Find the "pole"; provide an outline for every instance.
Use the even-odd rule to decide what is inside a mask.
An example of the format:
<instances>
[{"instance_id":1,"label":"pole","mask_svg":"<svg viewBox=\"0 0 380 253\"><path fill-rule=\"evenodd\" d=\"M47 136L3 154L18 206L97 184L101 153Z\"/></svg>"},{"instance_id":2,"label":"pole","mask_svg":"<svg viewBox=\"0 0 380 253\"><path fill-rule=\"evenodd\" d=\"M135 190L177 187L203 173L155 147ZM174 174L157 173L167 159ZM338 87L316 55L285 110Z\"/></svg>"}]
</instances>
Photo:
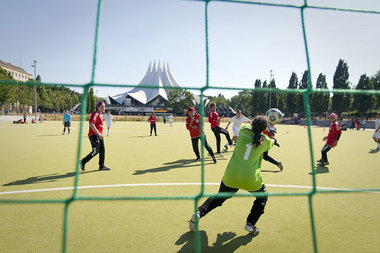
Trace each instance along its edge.
<instances>
[{"instance_id":1,"label":"pole","mask_svg":"<svg viewBox=\"0 0 380 253\"><path fill-rule=\"evenodd\" d=\"M37 121L37 94L36 85L34 87L34 94L35 110L35 121ZM31 66L34 68L34 82L36 83L36 65L37 61L36 60L32 61L35 63Z\"/></svg>"}]
</instances>

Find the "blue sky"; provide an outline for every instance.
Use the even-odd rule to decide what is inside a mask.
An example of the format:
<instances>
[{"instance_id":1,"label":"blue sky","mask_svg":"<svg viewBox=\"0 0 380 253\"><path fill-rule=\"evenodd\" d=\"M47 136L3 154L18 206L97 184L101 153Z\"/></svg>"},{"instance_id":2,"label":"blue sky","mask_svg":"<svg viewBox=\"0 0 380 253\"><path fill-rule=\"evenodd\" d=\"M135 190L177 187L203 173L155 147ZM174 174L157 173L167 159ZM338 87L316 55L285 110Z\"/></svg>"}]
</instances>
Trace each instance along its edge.
<instances>
[{"instance_id":1,"label":"blue sky","mask_svg":"<svg viewBox=\"0 0 380 253\"><path fill-rule=\"evenodd\" d=\"M145 74L150 61L168 61L174 77L181 86L202 87L206 81L205 31L204 2L176 0L103 0L100 24L97 65L95 79L97 83L130 84L138 84ZM272 69L278 87L286 89L292 71L295 71L300 80L307 65L301 23L300 11L297 9L217 2L211 2L209 6L209 32L210 84L214 86L237 87L253 87L255 79L269 80L269 74ZM37 59L37 71L45 82L85 84L90 81L91 74L97 0L1 0L0 17L0 32L1 36L0 59L20 66L20 51L22 56L21 66L29 73L33 73L32 60ZM304 15L309 46L312 80L314 85L319 73L325 73L330 89L334 72L340 57L349 65L350 81L355 86L361 74L372 75L380 69L380 34L378 30L380 26L380 15L353 13L307 9ZM375 0L351 1L314 1L308 0L309 4L337 7L369 9L380 11L380 1ZM95 87L98 96L116 95L129 88L107 88ZM206 91L213 96L220 92L229 97L237 93L236 91ZM280 2L302 4L301 0L288 0Z\"/></svg>"}]
</instances>

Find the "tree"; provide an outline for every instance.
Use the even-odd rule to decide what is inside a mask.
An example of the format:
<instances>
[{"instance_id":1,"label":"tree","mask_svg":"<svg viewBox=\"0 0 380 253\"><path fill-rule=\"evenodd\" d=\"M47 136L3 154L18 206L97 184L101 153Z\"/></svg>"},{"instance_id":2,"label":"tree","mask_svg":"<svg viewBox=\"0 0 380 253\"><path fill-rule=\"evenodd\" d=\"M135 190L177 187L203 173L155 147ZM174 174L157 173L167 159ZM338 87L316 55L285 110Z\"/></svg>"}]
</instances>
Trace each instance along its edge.
<instances>
[{"instance_id":1,"label":"tree","mask_svg":"<svg viewBox=\"0 0 380 253\"><path fill-rule=\"evenodd\" d=\"M94 94L93 88L90 88L88 95L87 102L87 113L91 113L95 111L96 109L96 100Z\"/></svg>"},{"instance_id":2,"label":"tree","mask_svg":"<svg viewBox=\"0 0 380 253\"><path fill-rule=\"evenodd\" d=\"M269 107L273 108L277 108L278 107L277 94L279 93L268 93L268 108L270 109ZM272 79L269 84L269 88L277 89L276 88L276 84L275 79ZM269 102L270 100L270 104L269 106Z\"/></svg>"},{"instance_id":3,"label":"tree","mask_svg":"<svg viewBox=\"0 0 380 253\"><path fill-rule=\"evenodd\" d=\"M306 89L308 88L310 84L309 79L309 71L307 70L305 70L302 77L301 81L299 85L299 89ZM304 113L305 111L304 104L303 95L299 95L298 98L298 111Z\"/></svg>"},{"instance_id":4,"label":"tree","mask_svg":"<svg viewBox=\"0 0 380 253\"><path fill-rule=\"evenodd\" d=\"M371 79L372 83L374 87L374 90L378 90L379 92L380 88L380 69ZM376 101L376 105L373 107L376 109L380 109L380 95L375 95Z\"/></svg>"},{"instance_id":5,"label":"tree","mask_svg":"<svg viewBox=\"0 0 380 253\"><path fill-rule=\"evenodd\" d=\"M215 102L217 105L221 105L225 106L229 104L229 103L228 99L225 98L223 94L219 93L218 96L214 97L216 96L208 96L210 100L211 101Z\"/></svg>"},{"instance_id":6,"label":"tree","mask_svg":"<svg viewBox=\"0 0 380 253\"><path fill-rule=\"evenodd\" d=\"M188 107L193 106L194 97L192 93L188 91L181 89L174 89L169 91L168 96L168 107L174 108L173 109L174 114L183 115L184 112Z\"/></svg>"},{"instance_id":7,"label":"tree","mask_svg":"<svg viewBox=\"0 0 380 253\"><path fill-rule=\"evenodd\" d=\"M257 78L254 85L255 89L251 91L252 101L251 100L252 112L256 115L260 113L259 107L260 107L261 100L260 102L260 96L263 94L259 92L255 92L256 89L260 89L261 87L261 80Z\"/></svg>"},{"instance_id":8,"label":"tree","mask_svg":"<svg viewBox=\"0 0 380 253\"><path fill-rule=\"evenodd\" d=\"M239 93L231 98L231 105L234 109L235 111L240 110L246 115L248 116L253 114L252 97L252 93L249 91L240 91Z\"/></svg>"},{"instance_id":9,"label":"tree","mask_svg":"<svg viewBox=\"0 0 380 253\"><path fill-rule=\"evenodd\" d=\"M313 93L311 96L311 111L314 112L318 113L318 115L321 115L327 112L328 110L329 105L330 95L329 93ZM327 89L328 87L326 81L326 76L321 73L320 73L317 79L316 86L317 89Z\"/></svg>"},{"instance_id":10,"label":"tree","mask_svg":"<svg viewBox=\"0 0 380 253\"><path fill-rule=\"evenodd\" d=\"M290 115L294 115L292 114L297 111L298 107L298 97L300 97L296 94L294 94L288 93L286 97L287 109ZM292 72L291 79L290 77L288 89L297 89L298 85L298 78L295 72Z\"/></svg>"},{"instance_id":11,"label":"tree","mask_svg":"<svg viewBox=\"0 0 380 253\"><path fill-rule=\"evenodd\" d=\"M346 63L341 59L340 59L334 75L333 82L333 89L350 89L350 85L348 81L349 75L347 63ZM350 94L346 93L334 93L332 99L332 110L338 114L339 115L343 112L347 110L349 108L351 99Z\"/></svg>"},{"instance_id":12,"label":"tree","mask_svg":"<svg viewBox=\"0 0 380 253\"><path fill-rule=\"evenodd\" d=\"M365 113L367 112L372 108L375 101L375 97L374 95L354 94L353 99L353 109L357 110L360 113ZM355 89L358 90L373 90L373 83L371 82L369 77L365 74L362 74L358 83L358 84Z\"/></svg>"},{"instance_id":13,"label":"tree","mask_svg":"<svg viewBox=\"0 0 380 253\"><path fill-rule=\"evenodd\" d=\"M0 85L0 104L9 104L14 101L16 94L16 89L15 85L11 84L13 85ZM0 67L0 80L13 80L13 78L9 72L4 69Z\"/></svg>"}]
</instances>

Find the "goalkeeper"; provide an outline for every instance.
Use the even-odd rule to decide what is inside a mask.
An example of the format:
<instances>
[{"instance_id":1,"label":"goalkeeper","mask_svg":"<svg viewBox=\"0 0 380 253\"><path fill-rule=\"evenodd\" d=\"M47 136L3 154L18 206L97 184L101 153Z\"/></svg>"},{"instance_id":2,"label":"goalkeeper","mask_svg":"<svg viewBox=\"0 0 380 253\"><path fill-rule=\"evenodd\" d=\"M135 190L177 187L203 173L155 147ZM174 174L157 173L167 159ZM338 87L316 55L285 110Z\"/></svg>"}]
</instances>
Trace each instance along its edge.
<instances>
[{"instance_id":1,"label":"goalkeeper","mask_svg":"<svg viewBox=\"0 0 380 253\"><path fill-rule=\"evenodd\" d=\"M225 171L222 181L219 188L219 193L229 193L234 194L240 189L246 190L252 193L257 192L265 193L266 189L261 176L261 162L263 157L263 153L269 150L274 144L272 139L262 133L267 127L267 119L263 116L258 116L253 119L251 128L247 127L243 127L239 132L238 139L235 149ZM259 233L256 224L263 212L267 201L267 196L258 196L254 202L246 221L245 229L256 237ZM221 197L215 196L207 199L198 209L196 213L194 213L189 222L189 227L191 231L195 231L195 222L217 207L222 205L224 201L231 197Z\"/></svg>"}]
</instances>

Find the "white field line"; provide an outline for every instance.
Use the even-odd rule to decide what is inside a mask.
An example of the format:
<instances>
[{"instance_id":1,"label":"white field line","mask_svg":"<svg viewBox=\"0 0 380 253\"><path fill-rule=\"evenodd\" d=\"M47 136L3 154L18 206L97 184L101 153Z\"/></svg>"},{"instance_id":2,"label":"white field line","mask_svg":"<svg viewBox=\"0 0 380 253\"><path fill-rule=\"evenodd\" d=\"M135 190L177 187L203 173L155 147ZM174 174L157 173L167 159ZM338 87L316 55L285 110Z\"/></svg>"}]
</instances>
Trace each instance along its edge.
<instances>
[{"instance_id":1,"label":"white field line","mask_svg":"<svg viewBox=\"0 0 380 253\"><path fill-rule=\"evenodd\" d=\"M139 183L137 184L126 184L104 185L82 186L78 186L77 189L83 189L104 188L129 187L152 186L198 186L202 183ZM73 190L75 187L63 187L59 188L52 188L38 189L24 190L14 191L0 192L0 195L6 195L15 194L28 193L43 192L56 191ZM286 188L312 189L312 186L290 185L284 185L264 184L269 187ZM317 187L318 190L325 190L348 191L354 191L354 189L337 188L325 187ZM204 183L204 185L213 185L217 186L221 183ZM373 193L380 194L380 191L371 191L367 193Z\"/></svg>"}]
</instances>

